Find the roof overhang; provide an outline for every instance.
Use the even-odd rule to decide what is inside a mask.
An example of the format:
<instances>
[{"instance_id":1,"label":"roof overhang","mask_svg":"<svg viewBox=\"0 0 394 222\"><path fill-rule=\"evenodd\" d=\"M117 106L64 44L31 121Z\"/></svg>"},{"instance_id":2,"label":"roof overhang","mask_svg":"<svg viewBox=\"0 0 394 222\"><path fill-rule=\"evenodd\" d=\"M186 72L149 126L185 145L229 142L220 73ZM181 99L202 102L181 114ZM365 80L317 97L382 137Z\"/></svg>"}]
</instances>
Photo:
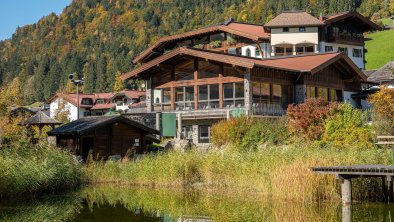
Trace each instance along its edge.
<instances>
[{"instance_id":1,"label":"roof overhang","mask_svg":"<svg viewBox=\"0 0 394 222\"><path fill-rule=\"evenodd\" d=\"M359 20L365 24L370 27L370 30L380 30L383 28L377 24L373 22L367 18L356 12L348 12L340 15L335 16L331 18L326 19L324 22L326 25L329 25L336 22L342 21L346 19L353 18L355 18Z\"/></svg>"},{"instance_id":2,"label":"roof overhang","mask_svg":"<svg viewBox=\"0 0 394 222\"><path fill-rule=\"evenodd\" d=\"M269 36L262 36L256 35L238 30L231 28L226 25L216 25L191 31L184 33L169 36L161 38L155 43L147 49L138 55L133 61L134 64L139 63L151 54L156 53L155 50L156 49L163 46L168 43L174 41L178 41L194 37L201 35L204 35L212 33L217 33L224 32L239 36L250 40L254 42L269 41ZM251 23L247 25L252 25ZM264 28L263 26L260 27Z\"/></svg>"},{"instance_id":3,"label":"roof overhang","mask_svg":"<svg viewBox=\"0 0 394 222\"><path fill-rule=\"evenodd\" d=\"M206 60L244 68L251 69L256 67L274 69L297 73L307 73L314 74L339 60L342 60L350 70L358 75L360 79L366 81L367 77L348 56L343 53L310 54L285 57L278 57L264 60L242 56L221 53L204 50L180 47L141 66L140 67L122 75L121 78L124 80L137 77L142 77L148 79L145 75L151 70L160 68L161 64L177 57L197 58ZM303 66L302 63L311 63L311 65ZM296 65L301 64L301 67Z\"/></svg>"}]
</instances>

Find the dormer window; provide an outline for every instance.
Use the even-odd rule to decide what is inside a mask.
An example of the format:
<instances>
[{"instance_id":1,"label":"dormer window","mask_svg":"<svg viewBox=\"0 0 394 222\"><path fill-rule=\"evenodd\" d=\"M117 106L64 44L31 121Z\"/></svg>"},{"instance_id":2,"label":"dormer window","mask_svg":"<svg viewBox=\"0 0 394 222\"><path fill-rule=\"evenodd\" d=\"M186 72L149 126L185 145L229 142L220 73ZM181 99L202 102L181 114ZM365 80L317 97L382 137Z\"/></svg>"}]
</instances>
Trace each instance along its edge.
<instances>
[{"instance_id":1,"label":"dormer window","mask_svg":"<svg viewBox=\"0 0 394 222\"><path fill-rule=\"evenodd\" d=\"M88 98L83 98L81 102L82 105L92 105L93 103L92 99Z\"/></svg>"},{"instance_id":2,"label":"dormer window","mask_svg":"<svg viewBox=\"0 0 394 222\"><path fill-rule=\"evenodd\" d=\"M304 27L299 27L299 32L305 32L306 30L306 28Z\"/></svg>"},{"instance_id":3,"label":"dormer window","mask_svg":"<svg viewBox=\"0 0 394 222\"><path fill-rule=\"evenodd\" d=\"M102 99L98 99L96 102L96 104L104 104L104 100Z\"/></svg>"},{"instance_id":4,"label":"dormer window","mask_svg":"<svg viewBox=\"0 0 394 222\"><path fill-rule=\"evenodd\" d=\"M288 27L284 27L283 30L283 32L289 32L289 28Z\"/></svg>"}]
</instances>

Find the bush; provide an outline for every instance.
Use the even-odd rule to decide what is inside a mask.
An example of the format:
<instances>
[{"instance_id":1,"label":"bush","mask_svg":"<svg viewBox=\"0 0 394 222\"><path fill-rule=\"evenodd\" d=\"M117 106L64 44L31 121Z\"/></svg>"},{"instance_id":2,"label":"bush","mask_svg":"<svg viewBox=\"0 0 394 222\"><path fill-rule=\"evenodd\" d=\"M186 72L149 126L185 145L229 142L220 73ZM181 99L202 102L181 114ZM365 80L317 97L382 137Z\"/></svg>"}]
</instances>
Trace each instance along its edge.
<instances>
[{"instance_id":1,"label":"bush","mask_svg":"<svg viewBox=\"0 0 394 222\"><path fill-rule=\"evenodd\" d=\"M260 144L269 144L273 145L282 144L289 140L289 134L286 127L286 123L284 119L260 119L248 117L240 117L222 121L212 127L211 138L213 144L219 147L228 144L234 145L239 151L248 151L257 149Z\"/></svg>"},{"instance_id":2,"label":"bush","mask_svg":"<svg viewBox=\"0 0 394 222\"><path fill-rule=\"evenodd\" d=\"M369 97L369 101L373 106L373 121L374 129L377 134L384 135L394 135L394 89L385 87L382 87L380 91L374 94Z\"/></svg>"},{"instance_id":3,"label":"bush","mask_svg":"<svg viewBox=\"0 0 394 222\"><path fill-rule=\"evenodd\" d=\"M333 115L338 107L338 103L327 102L320 98L315 99L309 99L304 103L296 105L290 105L287 112L288 120L288 125L289 131L295 135L300 136L310 141L319 140L324 132L324 123L328 116Z\"/></svg>"},{"instance_id":4,"label":"bush","mask_svg":"<svg viewBox=\"0 0 394 222\"><path fill-rule=\"evenodd\" d=\"M374 146L374 138L371 131L367 121L367 115L360 110L354 108L351 104L346 103L344 104L340 104L338 108L333 116L329 116L324 125L325 131L322 140L326 142L332 143L335 147L343 148L347 147L360 148L370 148Z\"/></svg>"}]
</instances>

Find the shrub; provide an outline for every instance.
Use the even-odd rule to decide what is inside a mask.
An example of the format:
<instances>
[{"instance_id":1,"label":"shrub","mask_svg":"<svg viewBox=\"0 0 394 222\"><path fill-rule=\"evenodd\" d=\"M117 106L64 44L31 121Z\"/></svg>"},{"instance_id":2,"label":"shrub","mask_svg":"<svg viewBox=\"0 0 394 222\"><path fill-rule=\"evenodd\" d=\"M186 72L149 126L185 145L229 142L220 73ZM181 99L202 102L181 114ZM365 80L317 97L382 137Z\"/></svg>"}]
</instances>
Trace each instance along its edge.
<instances>
[{"instance_id":1,"label":"shrub","mask_svg":"<svg viewBox=\"0 0 394 222\"><path fill-rule=\"evenodd\" d=\"M211 134L213 144L220 147L226 144L230 144L235 146L238 150L243 151L248 151L257 149L259 145L266 143L274 145L282 144L288 141L289 136L284 119L259 119L247 117L239 117L237 118L233 118L229 120L224 120L213 126Z\"/></svg>"},{"instance_id":2,"label":"shrub","mask_svg":"<svg viewBox=\"0 0 394 222\"><path fill-rule=\"evenodd\" d=\"M373 123L376 133L382 135L394 135L394 89L385 87L383 87L380 91L374 94L369 97L369 101L373 106Z\"/></svg>"},{"instance_id":3,"label":"shrub","mask_svg":"<svg viewBox=\"0 0 394 222\"><path fill-rule=\"evenodd\" d=\"M216 40L212 41L209 43L212 48L217 48L221 46L221 41L219 40Z\"/></svg>"},{"instance_id":4,"label":"shrub","mask_svg":"<svg viewBox=\"0 0 394 222\"><path fill-rule=\"evenodd\" d=\"M371 148L373 145L373 136L367 121L367 115L360 110L354 108L351 104L346 103L344 104L340 104L335 114L329 117L325 123L325 129L322 141L331 143L335 146L341 148L349 147L360 148Z\"/></svg>"},{"instance_id":5,"label":"shrub","mask_svg":"<svg viewBox=\"0 0 394 222\"><path fill-rule=\"evenodd\" d=\"M326 118L334 113L338 106L338 103L327 102L320 98L315 99L309 99L304 103L296 105L290 105L287 112L288 120L288 127L290 132L311 141L320 139L324 131L324 123Z\"/></svg>"}]
</instances>

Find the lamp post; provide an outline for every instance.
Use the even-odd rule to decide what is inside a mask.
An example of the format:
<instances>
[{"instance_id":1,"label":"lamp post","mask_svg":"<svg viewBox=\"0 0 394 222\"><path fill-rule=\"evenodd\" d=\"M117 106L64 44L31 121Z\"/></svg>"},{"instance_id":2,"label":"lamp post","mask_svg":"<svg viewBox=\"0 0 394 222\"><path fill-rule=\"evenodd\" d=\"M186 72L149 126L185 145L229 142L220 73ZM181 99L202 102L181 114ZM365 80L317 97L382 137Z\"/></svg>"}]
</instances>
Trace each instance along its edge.
<instances>
[{"instance_id":1,"label":"lamp post","mask_svg":"<svg viewBox=\"0 0 394 222\"><path fill-rule=\"evenodd\" d=\"M83 78L79 79L79 76L77 76L77 79L74 79L74 74L69 74L69 77L68 77L71 82L75 85L76 85L77 89L77 119L79 119L80 111L79 112L80 107L79 96L79 86L84 84L82 83L84 83Z\"/></svg>"}]
</instances>

